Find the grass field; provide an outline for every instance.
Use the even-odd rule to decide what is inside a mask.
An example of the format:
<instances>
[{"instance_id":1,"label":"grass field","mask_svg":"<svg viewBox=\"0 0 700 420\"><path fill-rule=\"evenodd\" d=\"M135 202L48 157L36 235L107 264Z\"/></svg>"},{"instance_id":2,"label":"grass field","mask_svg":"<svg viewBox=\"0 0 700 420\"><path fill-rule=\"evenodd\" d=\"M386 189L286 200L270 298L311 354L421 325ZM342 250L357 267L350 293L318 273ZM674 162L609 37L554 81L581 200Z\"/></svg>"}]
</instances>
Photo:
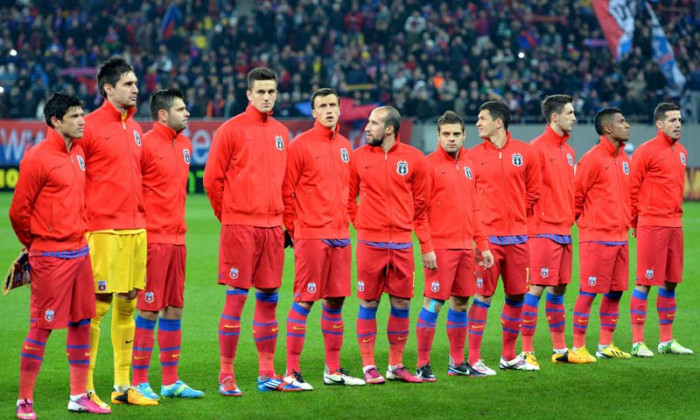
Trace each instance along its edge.
<instances>
[{"instance_id":1,"label":"grass field","mask_svg":"<svg viewBox=\"0 0 700 420\"><path fill-rule=\"evenodd\" d=\"M254 416L293 418L454 418L477 417L504 418L695 418L700 415L700 356L657 356L652 359L604 360L592 365L553 365L546 360L551 348L548 329L541 317L535 340L535 346L542 364L541 372L501 372L490 378L456 378L447 376L448 345L445 333L445 313L440 316L431 363L439 379L435 384L389 383L383 386L366 386L353 389L324 387L322 382L323 348L318 307L310 314L306 345L301 361L305 377L317 389L306 393L260 393L256 391L257 360L251 329L253 303L250 297L245 309L236 366L237 380L244 394L244 398L222 398L217 393L218 357L218 321L224 301L224 289L216 284L219 227L204 195L189 196L187 218L189 226L187 280L180 375L187 383L206 392L205 399L198 401L163 401L159 407L136 407L112 406L114 419L176 418L189 419L250 418ZM13 418L17 394L20 347L28 328L29 288L25 287L0 300L0 360L4 360L0 376L0 418ZM700 286L700 203L685 203L685 281L679 288L675 335L683 344L700 352ZM50 338L35 393L35 409L41 419L70 418L66 410L68 392L68 366L65 354L65 334L65 330L55 332ZM280 373L284 370L285 317L292 301L293 265L292 252L288 251L278 309L280 328L276 366ZM361 372L359 351L354 334L358 302L350 297L345 308L346 334L342 357L343 365L357 375ZM498 367L501 336L499 317L503 294L499 290L489 317L482 352L488 366ZM108 400L112 381L112 354L109 333L110 320L103 321L103 334L96 373L97 393ZM19 247L6 216L12 195L0 193L0 266L5 267L17 254ZM388 348L385 333L388 305L385 300L380 309L378 319L377 360L381 372L387 364ZM615 342L623 349L630 349L629 296L624 294ZM405 365L414 369L416 360L415 321L421 304L415 298L411 311L411 333L405 356ZM646 341L654 351L659 339L655 306L656 294L650 293ZM572 342L571 315L578 288L575 281L566 296L567 324L567 344ZM588 336L588 349L594 351L598 336L597 299L594 304ZM160 369L156 350L151 365L151 384L157 392L160 388ZM422 293L422 270L416 272L416 294ZM574 279L578 274L578 255L574 246ZM635 261L635 248L632 240L630 261Z\"/></svg>"}]
</instances>

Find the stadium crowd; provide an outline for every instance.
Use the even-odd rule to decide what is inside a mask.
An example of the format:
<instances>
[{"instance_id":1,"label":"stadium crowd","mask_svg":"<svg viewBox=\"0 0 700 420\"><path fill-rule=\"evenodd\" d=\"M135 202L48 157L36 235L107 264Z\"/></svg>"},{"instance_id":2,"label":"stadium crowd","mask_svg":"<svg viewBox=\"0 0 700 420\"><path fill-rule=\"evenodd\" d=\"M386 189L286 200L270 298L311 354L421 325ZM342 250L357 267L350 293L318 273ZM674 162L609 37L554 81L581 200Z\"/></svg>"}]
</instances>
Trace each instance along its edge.
<instances>
[{"instance_id":1,"label":"stadium crowd","mask_svg":"<svg viewBox=\"0 0 700 420\"><path fill-rule=\"evenodd\" d=\"M139 116L147 117L147 99L160 87L170 86L183 89L193 118L229 118L245 109L245 74L254 66L265 65L280 73L280 95L275 112L280 117L302 116L303 111L294 105L306 101L305 94L320 87L331 87L363 104L392 103L406 116L430 119L449 109L473 119L480 104L489 99L503 99L508 105L515 121L541 121L539 103L544 95L560 92L572 93L577 115L588 120L605 105L619 107L631 120L648 121L652 104L669 98L664 77L651 57L651 32L647 13L637 14L633 52L617 62L608 48L590 0L523 1L313 0L255 1L252 10L243 12L227 1L184 0L143 2L131 0L82 2L70 0L56 4L46 0L0 1L0 118L33 118L41 114L44 102L53 91L62 90L80 97L91 111L102 103L94 82L97 65L118 52L131 61L139 78ZM698 2L687 0L652 2L673 47L682 73L687 77L686 91L700 91Z\"/></svg>"}]
</instances>

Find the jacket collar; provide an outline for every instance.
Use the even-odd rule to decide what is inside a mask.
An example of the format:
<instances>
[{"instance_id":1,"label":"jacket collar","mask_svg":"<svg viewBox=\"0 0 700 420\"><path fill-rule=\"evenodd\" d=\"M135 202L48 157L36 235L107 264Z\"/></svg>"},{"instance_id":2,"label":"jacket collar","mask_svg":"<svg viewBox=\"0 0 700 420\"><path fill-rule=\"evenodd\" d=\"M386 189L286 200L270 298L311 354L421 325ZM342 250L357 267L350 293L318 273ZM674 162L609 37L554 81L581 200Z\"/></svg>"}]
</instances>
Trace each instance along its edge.
<instances>
[{"instance_id":1,"label":"jacket collar","mask_svg":"<svg viewBox=\"0 0 700 420\"><path fill-rule=\"evenodd\" d=\"M446 152L440 143L438 141L438 152L444 159L449 161L452 162L458 162L463 159L464 156L466 156L467 150L463 145L458 151L457 157L456 159Z\"/></svg>"},{"instance_id":2,"label":"jacket collar","mask_svg":"<svg viewBox=\"0 0 700 420\"><path fill-rule=\"evenodd\" d=\"M177 132L166 125L156 121L153 126L153 131L161 137L172 141L178 136Z\"/></svg>"},{"instance_id":3,"label":"jacket collar","mask_svg":"<svg viewBox=\"0 0 700 420\"><path fill-rule=\"evenodd\" d=\"M657 137L661 139L670 145L674 145L678 140L675 140L670 137L663 132L663 131L659 129L657 132Z\"/></svg>"},{"instance_id":4,"label":"jacket collar","mask_svg":"<svg viewBox=\"0 0 700 420\"><path fill-rule=\"evenodd\" d=\"M125 114L123 114L117 110L114 106L109 100L105 99L100 109L106 110L115 120L120 121L124 121L130 118L134 115L136 111L136 107L132 107L128 108Z\"/></svg>"},{"instance_id":5,"label":"jacket collar","mask_svg":"<svg viewBox=\"0 0 700 420\"><path fill-rule=\"evenodd\" d=\"M263 113L258 110L249 103L245 111L246 115L250 118L257 123L266 123L268 119L272 114L272 110L268 113Z\"/></svg>"},{"instance_id":6,"label":"jacket collar","mask_svg":"<svg viewBox=\"0 0 700 420\"><path fill-rule=\"evenodd\" d=\"M563 135L558 134L550 125L547 125L545 131L546 135L545 137L547 141L551 142L556 145L559 146L563 145L570 137L570 133L566 133Z\"/></svg>"},{"instance_id":7,"label":"jacket collar","mask_svg":"<svg viewBox=\"0 0 700 420\"><path fill-rule=\"evenodd\" d=\"M606 137L604 136L600 136L600 140L601 144L604 148L610 155L611 156L618 156L621 152L623 150L624 146L620 147L616 153L614 144Z\"/></svg>"},{"instance_id":8,"label":"jacket collar","mask_svg":"<svg viewBox=\"0 0 700 420\"><path fill-rule=\"evenodd\" d=\"M324 137L322 138L331 140L335 138L339 131L340 127L339 123L336 123L335 129L331 129L321 124L317 119L314 123L313 130L319 135Z\"/></svg>"},{"instance_id":9,"label":"jacket collar","mask_svg":"<svg viewBox=\"0 0 700 420\"><path fill-rule=\"evenodd\" d=\"M51 147L66 153L71 153L67 148L65 143L65 139L53 128L49 127L47 131L47 136L45 140ZM72 147L76 144L74 139L72 142Z\"/></svg>"},{"instance_id":10,"label":"jacket collar","mask_svg":"<svg viewBox=\"0 0 700 420\"><path fill-rule=\"evenodd\" d=\"M494 150L502 150L506 149L511 142L511 133L507 129L506 134L506 141L501 149L499 149L488 139L490 138L484 138L484 143L487 145L485 146Z\"/></svg>"}]
</instances>

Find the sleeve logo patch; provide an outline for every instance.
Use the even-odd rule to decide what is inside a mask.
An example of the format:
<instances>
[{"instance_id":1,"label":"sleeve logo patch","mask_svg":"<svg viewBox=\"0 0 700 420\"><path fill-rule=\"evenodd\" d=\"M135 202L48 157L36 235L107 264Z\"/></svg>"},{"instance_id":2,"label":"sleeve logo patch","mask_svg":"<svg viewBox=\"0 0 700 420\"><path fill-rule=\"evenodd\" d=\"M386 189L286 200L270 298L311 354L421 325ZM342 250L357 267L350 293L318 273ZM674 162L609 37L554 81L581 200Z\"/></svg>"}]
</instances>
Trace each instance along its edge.
<instances>
[{"instance_id":1,"label":"sleeve logo patch","mask_svg":"<svg viewBox=\"0 0 700 420\"><path fill-rule=\"evenodd\" d=\"M408 166L408 162L403 160L397 162L397 168L396 170L399 175L403 176L407 175L409 170Z\"/></svg>"},{"instance_id":2,"label":"sleeve logo patch","mask_svg":"<svg viewBox=\"0 0 700 420\"><path fill-rule=\"evenodd\" d=\"M512 156L512 164L517 167L519 167L523 165L523 158L521 154L519 153L514 153Z\"/></svg>"},{"instance_id":3,"label":"sleeve logo patch","mask_svg":"<svg viewBox=\"0 0 700 420\"><path fill-rule=\"evenodd\" d=\"M134 139L136 144L140 147L142 146L142 142L139 134L135 129L133 132Z\"/></svg>"},{"instance_id":4,"label":"sleeve logo patch","mask_svg":"<svg viewBox=\"0 0 700 420\"><path fill-rule=\"evenodd\" d=\"M191 160L191 158L189 150L186 148L184 148L183 151L184 160L187 165L189 165Z\"/></svg>"},{"instance_id":5,"label":"sleeve logo patch","mask_svg":"<svg viewBox=\"0 0 700 420\"><path fill-rule=\"evenodd\" d=\"M275 138L275 142L276 148L280 151L284 150L284 142L282 136L278 135Z\"/></svg>"},{"instance_id":6,"label":"sleeve logo patch","mask_svg":"<svg viewBox=\"0 0 700 420\"><path fill-rule=\"evenodd\" d=\"M345 148L341 148L340 151L341 156L341 160L346 163L350 162L349 161L349 153L347 149Z\"/></svg>"}]
</instances>

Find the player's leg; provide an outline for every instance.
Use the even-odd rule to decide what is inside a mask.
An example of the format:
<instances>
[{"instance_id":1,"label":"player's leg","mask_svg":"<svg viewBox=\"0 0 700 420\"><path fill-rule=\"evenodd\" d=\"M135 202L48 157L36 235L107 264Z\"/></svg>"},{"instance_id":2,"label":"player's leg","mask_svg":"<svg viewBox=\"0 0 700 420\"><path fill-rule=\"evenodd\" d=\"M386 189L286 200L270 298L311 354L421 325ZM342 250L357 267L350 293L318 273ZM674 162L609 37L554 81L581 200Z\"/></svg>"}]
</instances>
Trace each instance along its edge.
<instances>
[{"instance_id":1,"label":"player's leg","mask_svg":"<svg viewBox=\"0 0 700 420\"><path fill-rule=\"evenodd\" d=\"M476 288L476 292L473 300L468 312L468 333L469 363L475 371L483 375L490 376L497 374L494 370L485 365L481 355L481 345L486 324L488 312L505 259L505 254L504 247L496 244L489 245L494 258L494 265L485 270L480 266L475 266Z\"/></svg>"},{"instance_id":2,"label":"player's leg","mask_svg":"<svg viewBox=\"0 0 700 420\"><path fill-rule=\"evenodd\" d=\"M388 265L388 250L375 248L361 242L356 246L357 270L357 295L359 303L358 317L356 324L356 333L361 356L365 381L369 384L382 384L386 381L377 370L374 355L377 331L376 315L386 279L384 274Z\"/></svg>"},{"instance_id":3,"label":"player's leg","mask_svg":"<svg viewBox=\"0 0 700 420\"><path fill-rule=\"evenodd\" d=\"M600 337L598 347L596 353L596 357L601 358L611 358L626 359L631 358L630 353L625 352L620 349L613 343L613 335L616 329L619 317L619 305L623 292L627 290L628 286L629 272L629 258L628 247L627 244L613 247L617 249L616 256L613 266L611 283L607 291L603 295L600 307Z\"/></svg>"},{"instance_id":4,"label":"player's leg","mask_svg":"<svg viewBox=\"0 0 700 420\"><path fill-rule=\"evenodd\" d=\"M654 357L653 352L645 345L644 328L647 316L648 297L651 286L660 286L664 284L668 252L658 252L669 247L668 237L662 228L646 226L637 227L637 266L635 283L636 285L630 299L630 316L632 328L632 338L633 344L631 352L633 356L642 357Z\"/></svg>"},{"instance_id":5,"label":"player's leg","mask_svg":"<svg viewBox=\"0 0 700 420\"><path fill-rule=\"evenodd\" d=\"M204 396L204 392L199 390L194 389L188 385L179 378L178 368L181 350L182 332L181 333L182 307L184 302L180 299L181 295L174 297L169 294L168 304L160 313L160 318L158 322L158 342L160 353L160 360L162 372L162 378L161 395L165 397L188 398L200 398Z\"/></svg>"},{"instance_id":6,"label":"player's leg","mask_svg":"<svg viewBox=\"0 0 700 420\"><path fill-rule=\"evenodd\" d=\"M595 362L595 358L589 353L586 347L586 335L590 319L591 308L597 294L605 292L610 289L617 254L616 247L607 246L587 241L579 242L579 293L574 306L573 321L574 339L572 352L567 357L567 361L571 362L575 359L584 363L590 363Z\"/></svg>"},{"instance_id":7,"label":"player's leg","mask_svg":"<svg viewBox=\"0 0 700 420\"><path fill-rule=\"evenodd\" d=\"M659 343L658 347L659 353L666 354L693 354L693 351L683 346L676 341L673 336L673 324L675 319L676 309L676 287L682 281L683 259L683 235L682 228L667 228L669 239L669 243L665 282L659 289L659 294L657 298L657 309L659 320Z\"/></svg>"}]
</instances>

